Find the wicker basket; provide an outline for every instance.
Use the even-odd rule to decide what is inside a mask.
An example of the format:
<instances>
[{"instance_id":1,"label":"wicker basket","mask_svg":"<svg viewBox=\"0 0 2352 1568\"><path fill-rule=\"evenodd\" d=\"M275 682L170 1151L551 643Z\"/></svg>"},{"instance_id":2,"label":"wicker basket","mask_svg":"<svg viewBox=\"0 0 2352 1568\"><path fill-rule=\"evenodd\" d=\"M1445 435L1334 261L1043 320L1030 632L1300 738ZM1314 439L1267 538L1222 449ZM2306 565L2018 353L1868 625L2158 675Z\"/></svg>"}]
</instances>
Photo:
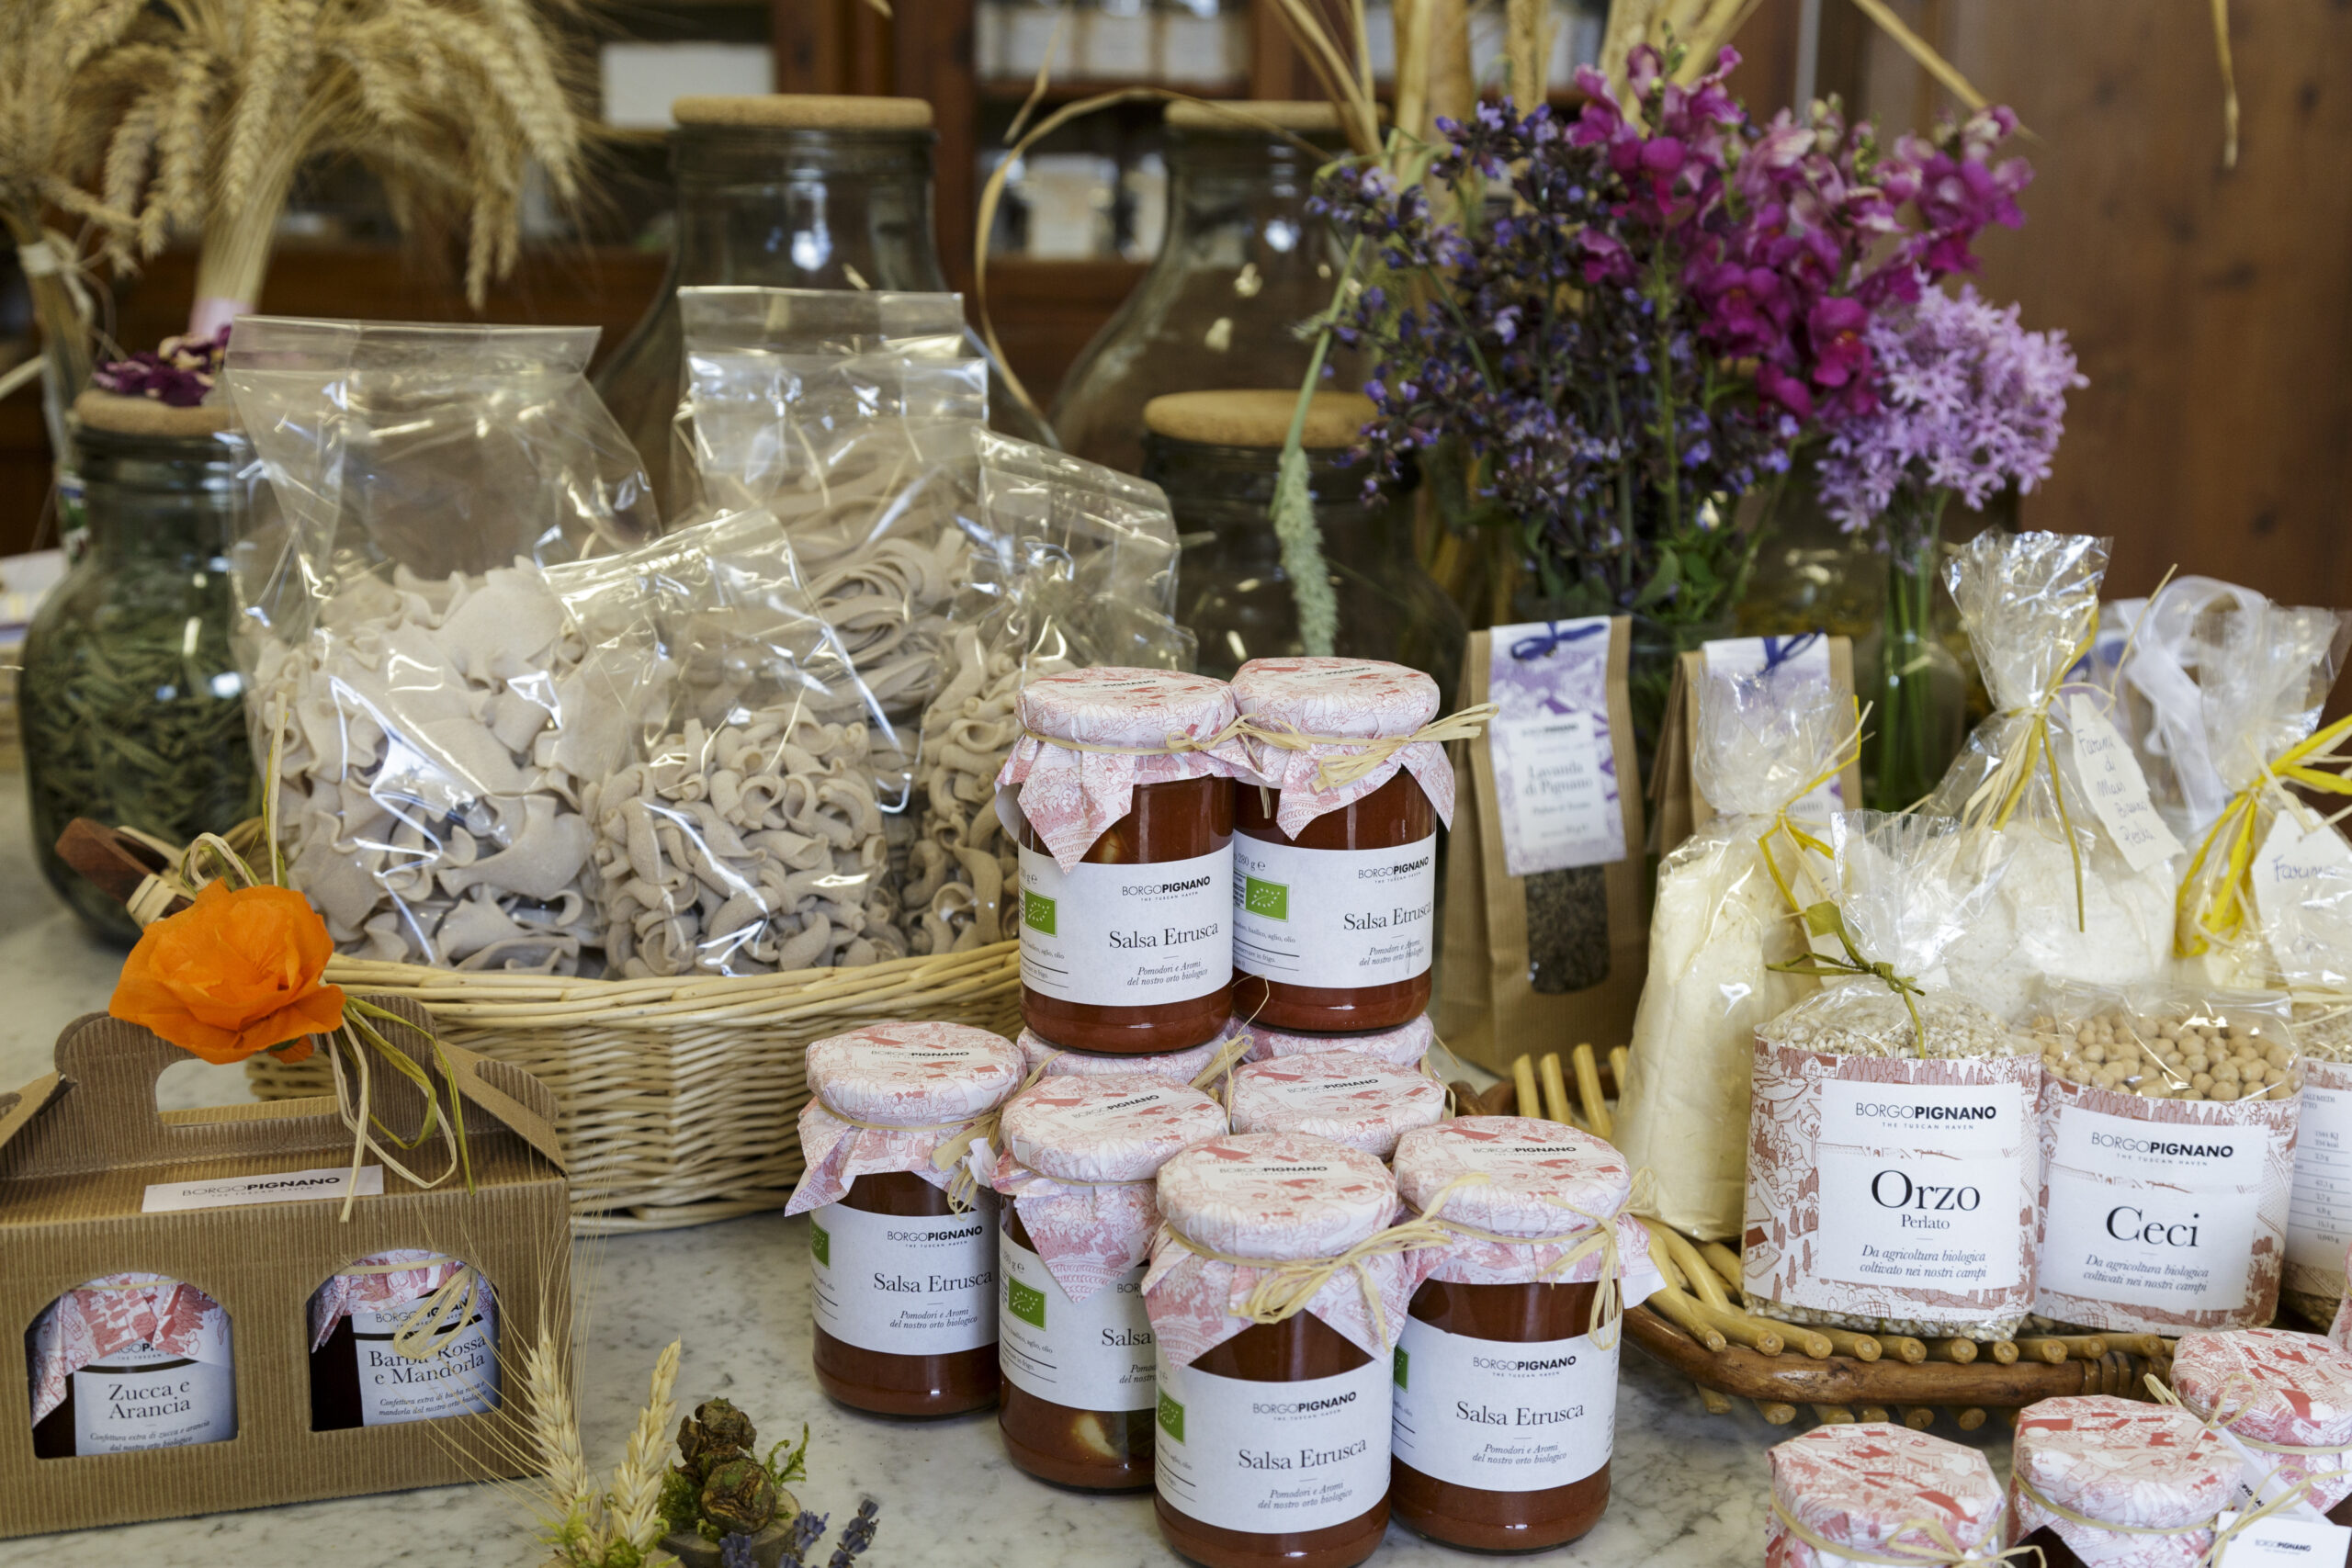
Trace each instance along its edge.
<instances>
[{"instance_id":1,"label":"wicker basket","mask_svg":"<svg viewBox=\"0 0 2352 1568\"><path fill-rule=\"evenodd\" d=\"M808 1042L872 1022L906 1019L962 1022L1012 1035L1019 1021L1018 942L1001 942L963 953L763 976L609 980L474 973L336 958L326 978L354 993L408 997L425 1007L448 1042L527 1069L553 1092L571 1173L574 1234L590 1235L674 1228L783 1207L804 1168L796 1121L807 1096L803 1054ZM250 1087L258 1099L274 1100L332 1092L322 1058L293 1067L262 1055L249 1063Z\"/></svg>"}]
</instances>

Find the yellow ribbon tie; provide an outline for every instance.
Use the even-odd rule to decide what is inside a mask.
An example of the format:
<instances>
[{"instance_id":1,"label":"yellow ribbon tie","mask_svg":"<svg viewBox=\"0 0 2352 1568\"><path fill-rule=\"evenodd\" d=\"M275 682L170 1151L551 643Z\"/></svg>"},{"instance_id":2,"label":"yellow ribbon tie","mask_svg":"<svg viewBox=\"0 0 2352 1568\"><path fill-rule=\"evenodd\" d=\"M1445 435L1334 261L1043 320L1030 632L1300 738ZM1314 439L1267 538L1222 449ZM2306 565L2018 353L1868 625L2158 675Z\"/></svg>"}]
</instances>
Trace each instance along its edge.
<instances>
[{"instance_id":1,"label":"yellow ribbon tie","mask_svg":"<svg viewBox=\"0 0 2352 1568\"><path fill-rule=\"evenodd\" d=\"M1499 711L1498 704L1488 702L1457 711L1404 736L1374 738L1322 736L1261 728L1245 718L1239 722L1244 736L1283 750L1304 751L1320 747L1350 749L1344 755L1324 757L1317 764L1317 787L1326 791L1340 789L1368 775L1406 747L1422 743L1442 743L1476 738Z\"/></svg>"},{"instance_id":2,"label":"yellow ribbon tie","mask_svg":"<svg viewBox=\"0 0 2352 1568\"><path fill-rule=\"evenodd\" d=\"M418 1261L350 1265L336 1271L344 1276L385 1275L427 1269L449 1263L458 1264L457 1269L434 1292L424 1298L393 1333L390 1342L393 1351L410 1360L427 1361L462 1335L479 1311L483 1285L478 1271L469 1264L444 1256ZM463 1310L452 1313L461 1303Z\"/></svg>"},{"instance_id":3,"label":"yellow ribbon tie","mask_svg":"<svg viewBox=\"0 0 2352 1568\"><path fill-rule=\"evenodd\" d=\"M2283 751L2266 764L2260 776L2235 794L2196 848L2182 878L2177 906L2176 953L2185 958L2207 953L2211 941L2233 942L2242 932L2253 897L2253 862L2267 813L2275 818L2286 784L2294 783L2324 794L2352 796L2352 778L2341 770L2352 756L2336 752L2337 744L2352 734L2352 716L2346 716ZM2223 848L2218 873L2213 870L2216 847Z\"/></svg>"},{"instance_id":4,"label":"yellow ribbon tie","mask_svg":"<svg viewBox=\"0 0 2352 1568\"><path fill-rule=\"evenodd\" d=\"M2099 617L2095 606L2087 631L2065 660L2051 685L2030 708L2012 710L2002 716L2029 716L2025 744L2006 753L1987 778L1971 794L1959 814L1962 821L1981 826L1987 803L1996 801L1990 824L1996 832L2007 828L2030 783L2037 761L2046 765L2050 785L2072 862L2077 901L2078 931L2087 930L2084 867L2080 846L2074 837L2060 775L2049 733L2049 709L2063 688L2066 673L2094 648Z\"/></svg>"},{"instance_id":5,"label":"yellow ribbon tie","mask_svg":"<svg viewBox=\"0 0 2352 1568\"><path fill-rule=\"evenodd\" d=\"M1811 850L1826 859L1834 860L1834 852L1828 844L1797 826L1790 815L1793 807L1836 778L1859 756L1869 708L1858 705L1854 727L1834 750L1826 767L1781 803L1765 832L1756 841L1765 869L1792 911L1802 917L1807 907L1797 899L1776 861L1770 843L1776 835L1785 838L1794 851L1798 866L1804 866L1804 851Z\"/></svg>"}]
</instances>

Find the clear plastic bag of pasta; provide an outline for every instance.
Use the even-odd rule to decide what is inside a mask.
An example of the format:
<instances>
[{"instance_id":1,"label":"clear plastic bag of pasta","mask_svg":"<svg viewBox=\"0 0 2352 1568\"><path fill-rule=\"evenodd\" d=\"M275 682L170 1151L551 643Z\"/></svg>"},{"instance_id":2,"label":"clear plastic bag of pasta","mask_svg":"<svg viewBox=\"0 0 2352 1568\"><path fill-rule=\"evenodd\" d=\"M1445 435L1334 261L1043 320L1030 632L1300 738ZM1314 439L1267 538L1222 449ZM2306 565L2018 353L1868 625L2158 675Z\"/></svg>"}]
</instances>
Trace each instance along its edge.
<instances>
[{"instance_id":1,"label":"clear plastic bag of pasta","mask_svg":"<svg viewBox=\"0 0 2352 1568\"><path fill-rule=\"evenodd\" d=\"M272 807L290 882L316 904L343 952L432 964L574 972L595 942L588 829L580 794L628 758L638 726L659 722L669 698L651 590L634 556L657 531L635 456L582 378L594 330L417 326L248 318L235 327L224 377L267 483L270 505L253 508L232 554L257 755L275 758Z\"/></svg>"},{"instance_id":2,"label":"clear plastic bag of pasta","mask_svg":"<svg viewBox=\"0 0 2352 1568\"><path fill-rule=\"evenodd\" d=\"M1760 1315L1884 1333L2006 1339L2032 1306L2038 1152L2032 1115L2041 1064L2031 1044L1964 991L1965 974L1949 958L1995 895L2015 850L2009 837L1930 816L1841 813L1831 823L1839 904L1808 910L1824 987L1756 1030L1743 1270L1747 1305Z\"/></svg>"},{"instance_id":3,"label":"clear plastic bag of pasta","mask_svg":"<svg viewBox=\"0 0 2352 1568\"><path fill-rule=\"evenodd\" d=\"M631 761L583 794L583 813L594 827L599 926L609 968L622 976L739 976L868 964L905 954L889 876L887 822L906 802L885 792L913 751L862 682L840 637L802 591L790 547L767 515L757 512L733 514L674 532L662 541L660 622L678 669L668 723L647 735Z\"/></svg>"},{"instance_id":4,"label":"clear plastic bag of pasta","mask_svg":"<svg viewBox=\"0 0 2352 1568\"><path fill-rule=\"evenodd\" d=\"M1807 797L1847 751L1856 730L1852 704L1840 698L1825 673L1786 664L1757 675L1709 674L1696 691L1698 737L1692 764L1699 787L1717 813L1659 864L1647 976L1634 1026L1629 1077L1613 1139L1635 1166L1651 1170L1657 1193L1653 1217L1701 1239L1726 1239L1739 1234L1745 1196L1750 1076L1756 1029L1817 988L1815 978L1772 968L1808 951L1801 908L1828 896L1829 864L1807 846L1829 830Z\"/></svg>"},{"instance_id":5,"label":"clear plastic bag of pasta","mask_svg":"<svg viewBox=\"0 0 2352 1568\"><path fill-rule=\"evenodd\" d=\"M968 355L958 295L736 288L681 289L688 385L683 416L707 513L765 509L790 539L808 597L839 633L867 689L911 730L933 692L946 615L967 575L978 479L975 438L987 428L987 361Z\"/></svg>"},{"instance_id":6,"label":"clear plastic bag of pasta","mask_svg":"<svg viewBox=\"0 0 2352 1568\"><path fill-rule=\"evenodd\" d=\"M901 901L906 937L913 953L961 951L1011 937L1002 894L1017 878L1019 849L994 810L995 780L1020 731L1014 705L1022 686L1039 676L1094 664L1190 669L1193 656L1192 636L1173 621L1178 543L1165 496L1156 485L1024 442L981 431L978 436L979 547L974 554L970 581L954 605L939 691L922 717L920 830L909 856Z\"/></svg>"},{"instance_id":7,"label":"clear plastic bag of pasta","mask_svg":"<svg viewBox=\"0 0 2352 1568\"><path fill-rule=\"evenodd\" d=\"M2147 808L2145 785L2098 693L2064 690L2064 681L2093 643L2109 541L2086 536L1989 531L1960 548L1945 573L1996 709L1972 735L1923 809L1995 829L2010 844L2012 863L1982 917L1956 943L1948 959L1955 973L1967 973L1973 994L1997 1016L2011 1018L2029 1002L2037 977L2124 983L2153 981L2170 963L2178 844ZM2136 817L2123 797L2138 786Z\"/></svg>"}]
</instances>

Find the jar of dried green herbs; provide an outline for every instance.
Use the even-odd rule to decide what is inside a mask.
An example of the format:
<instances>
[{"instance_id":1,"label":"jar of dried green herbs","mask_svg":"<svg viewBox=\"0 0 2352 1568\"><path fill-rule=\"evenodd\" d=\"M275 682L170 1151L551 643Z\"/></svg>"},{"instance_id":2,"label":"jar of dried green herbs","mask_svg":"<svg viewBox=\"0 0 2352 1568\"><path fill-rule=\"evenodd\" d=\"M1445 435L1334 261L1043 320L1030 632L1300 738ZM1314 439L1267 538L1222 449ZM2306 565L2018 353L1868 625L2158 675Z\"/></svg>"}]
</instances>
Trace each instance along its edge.
<instances>
[{"instance_id":1,"label":"jar of dried green herbs","mask_svg":"<svg viewBox=\"0 0 2352 1568\"><path fill-rule=\"evenodd\" d=\"M87 552L45 600L28 629L19 696L33 839L45 874L89 926L126 942L137 930L123 908L63 864L53 847L65 824L79 815L181 843L204 831L222 831L258 811L258 789L245 728L243 680L230 654L231 592L226 558L243 443L224 429L228 410L169 408L150 400L88 392L75 405L89 535Z\"/></svg>"}]
</instances>

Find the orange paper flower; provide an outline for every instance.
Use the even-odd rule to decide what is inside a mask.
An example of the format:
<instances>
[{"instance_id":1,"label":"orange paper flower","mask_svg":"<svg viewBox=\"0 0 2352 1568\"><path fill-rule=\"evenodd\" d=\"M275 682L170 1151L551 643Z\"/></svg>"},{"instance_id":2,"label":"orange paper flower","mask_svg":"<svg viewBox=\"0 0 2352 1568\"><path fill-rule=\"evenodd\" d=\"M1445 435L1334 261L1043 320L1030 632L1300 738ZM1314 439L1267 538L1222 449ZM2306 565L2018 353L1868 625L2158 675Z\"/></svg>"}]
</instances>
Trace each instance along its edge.
<instances>
[{"instance_id":1,"label":"orange paper flower","mask_svg":"<svg viewBox=\"0 0 2352 1568\"><path fill-rule=\"evenodd\" d=\"M274 1047L288 1063L304 1060L313 1050L306 1036L334 1030L342 1021L345 998L339 987L321 982L334 945L322 919L302 894L266 884L235 891L216 881L200 888L191 908L147 926L126 962L108 1010L112 1016L144 1026L210 1064L231 1065Z\"/></svg>"}]
</instances>

